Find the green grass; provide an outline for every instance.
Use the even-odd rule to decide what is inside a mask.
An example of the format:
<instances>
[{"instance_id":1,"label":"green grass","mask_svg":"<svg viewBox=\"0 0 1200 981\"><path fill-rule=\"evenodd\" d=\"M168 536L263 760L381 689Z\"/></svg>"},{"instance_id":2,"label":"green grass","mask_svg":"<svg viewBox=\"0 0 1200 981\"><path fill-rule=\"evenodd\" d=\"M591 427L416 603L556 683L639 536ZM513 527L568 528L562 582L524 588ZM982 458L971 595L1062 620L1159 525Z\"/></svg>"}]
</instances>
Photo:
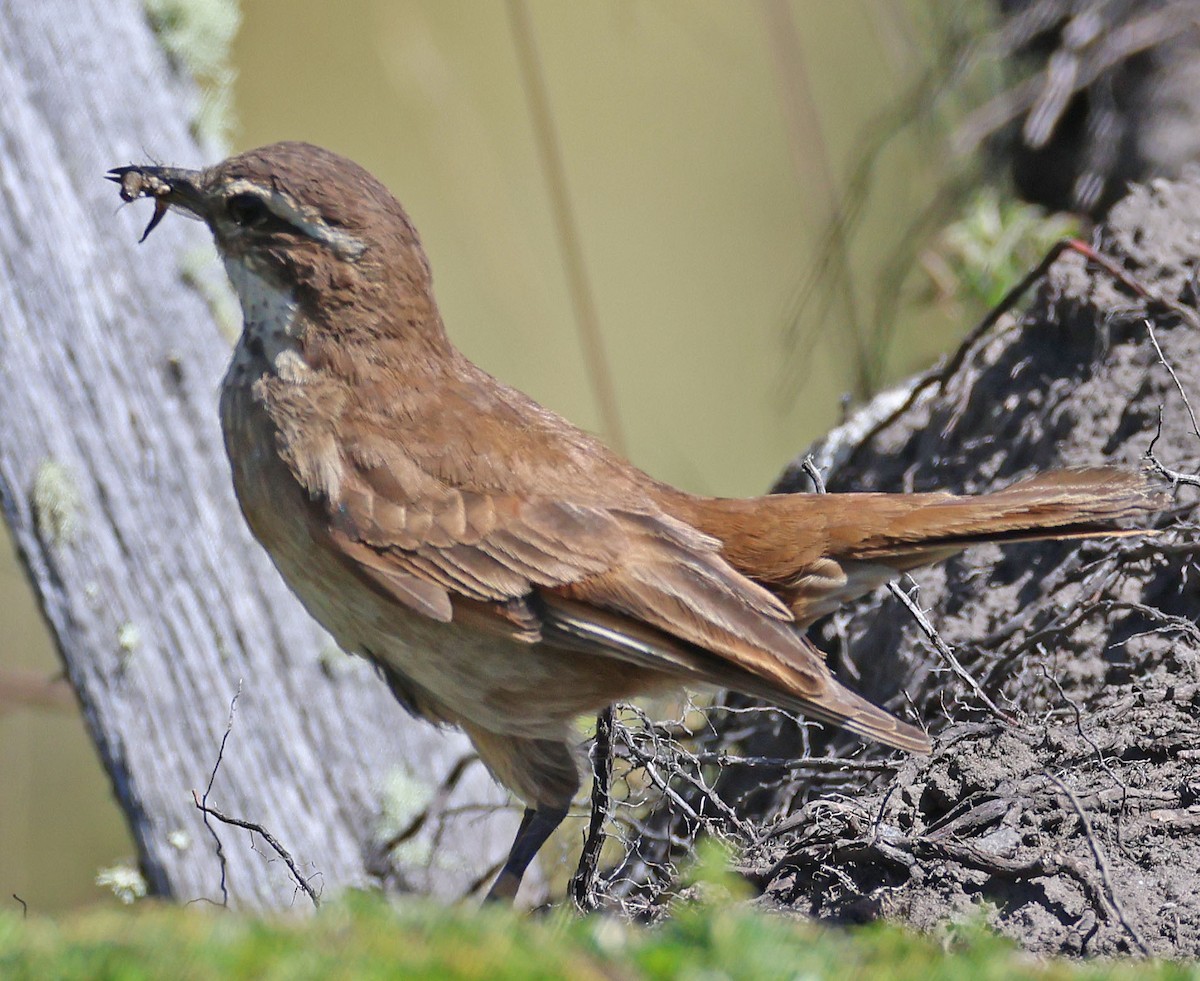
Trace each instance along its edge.
<instances>
[{"instance_id":1,"label":"green grass","mask_svg":"<svg viewBox=\"0 0 1200 981\"><path fill-rule=\"evenodd\" d=\"M940 940L881 925L847 930L817 927L736 904L684 907L663 926L646 928L608 917L524 916L503 909L445 908L423 900L392 906L379 898L357 895L329 904L315 915L254 917L206 907L170 907L152 904L83 912L59 920L8 913L0 915L0 977L7 979L181 979L393 979L626 979L890 979L1129 978L1200 978L1191 966L1158 962L1113 961L1084 964L1034 959L976 925L950 931Z\"/></svg>"}]
</instances>

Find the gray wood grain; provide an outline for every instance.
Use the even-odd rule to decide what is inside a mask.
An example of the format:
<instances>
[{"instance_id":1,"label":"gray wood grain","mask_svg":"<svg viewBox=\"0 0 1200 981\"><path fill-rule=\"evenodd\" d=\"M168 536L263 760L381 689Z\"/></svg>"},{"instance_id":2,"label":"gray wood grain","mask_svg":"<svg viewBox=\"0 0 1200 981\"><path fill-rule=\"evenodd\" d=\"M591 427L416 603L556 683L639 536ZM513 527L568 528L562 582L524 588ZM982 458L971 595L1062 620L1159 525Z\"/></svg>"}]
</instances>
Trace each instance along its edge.
<instances>
[{"instance_id":1,"label":"gray wood grain","mask_svg":"<svg viewBox=\"0 0 1200 981\"><path fill-rule=\"evenodd\" d=\"M5 511L120 804L129 818L152 891L180 900L221 900L217 852L190 795L207 784L238 687L237 713L209 803L270 829L324 895L372 881L365 864L374 844L418 814L469 747L463 739L407 717L365 662L336 658L324 669L319 654L330 642L295 601L246 530L234 501L217 423L215 396L229 348L206 301L182 276L212 248L201 225L167 220L142 247L136 244L148 209L119 206L115 187L101 178L110 166L149 159L200 166L219 155L199 148L187 127L197 94L172 70L135 1L0 0L0 353L0 491ZM431 821L400 850L399 885L453 896L503 854L516 820L480 764L473 763L440 808L456 812ZM285 868L256 835L217 825L228 859L229 902L248 908L305 904Z\"/></svg>"}]
</instances>

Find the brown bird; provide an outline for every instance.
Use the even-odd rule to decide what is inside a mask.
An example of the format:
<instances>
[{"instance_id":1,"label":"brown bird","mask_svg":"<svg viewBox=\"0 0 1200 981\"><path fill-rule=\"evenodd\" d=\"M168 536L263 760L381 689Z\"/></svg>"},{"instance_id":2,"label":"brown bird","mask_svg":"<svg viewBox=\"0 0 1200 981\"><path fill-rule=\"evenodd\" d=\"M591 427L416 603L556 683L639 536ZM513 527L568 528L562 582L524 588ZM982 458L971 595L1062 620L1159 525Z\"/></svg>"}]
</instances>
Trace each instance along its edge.
<instances>
[{"instance_id":1,"label":"brown bird","mask_svg":"<svg viewBox=\"0 0 1200 981\"><path fill-rule=\"evenodd\" d=\"M1114 534L1113 522L1162 506L1140 476L1109 469L1061 471L989 495L911 494L782 495L745 499L696 497L650 478L581 430L476 367L450 344L435 302L427 257L403 208L375 178L348 159L311 145L289 141L249 151L202 171L134 165L109 172L126 200L151 196L157 204L146 235L172 206L207 222L243 308L244 327L222 386L220 412L237 496L248 524L304 605L344 648L375 660L401 702L421 717L462 727L495 777L528 805L512 851L489 895L511 898L534 855L563 818L580 784L570 724L618 699L688 686L722 686L755 695L900 749L925 753L928 737L840 685L802 631L818 617L910 569L945 558L976 542Z\"/></svg>"}]
</instances>

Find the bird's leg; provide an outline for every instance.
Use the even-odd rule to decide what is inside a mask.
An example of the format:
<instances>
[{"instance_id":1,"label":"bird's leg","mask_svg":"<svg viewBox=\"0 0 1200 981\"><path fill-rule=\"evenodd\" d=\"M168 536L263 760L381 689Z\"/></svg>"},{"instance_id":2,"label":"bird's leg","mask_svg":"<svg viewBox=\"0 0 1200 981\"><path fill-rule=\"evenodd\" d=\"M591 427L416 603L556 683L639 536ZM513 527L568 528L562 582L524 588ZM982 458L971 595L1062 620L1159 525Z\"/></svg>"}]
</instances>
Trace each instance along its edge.
<instances>
[{"instance_id":1,"label":"bird's leg","mask_svg":"<svg viewBox=\"0 0 1200 981\"><path fill-rule=\"evenodd\" d=\"M536 854L556 828L560 825L567 813L567 807L548 807L526 808L507 860L488 893L485 902L501 901L512 902L520 885L525 871Z\"/></svg>"}]
</instances>

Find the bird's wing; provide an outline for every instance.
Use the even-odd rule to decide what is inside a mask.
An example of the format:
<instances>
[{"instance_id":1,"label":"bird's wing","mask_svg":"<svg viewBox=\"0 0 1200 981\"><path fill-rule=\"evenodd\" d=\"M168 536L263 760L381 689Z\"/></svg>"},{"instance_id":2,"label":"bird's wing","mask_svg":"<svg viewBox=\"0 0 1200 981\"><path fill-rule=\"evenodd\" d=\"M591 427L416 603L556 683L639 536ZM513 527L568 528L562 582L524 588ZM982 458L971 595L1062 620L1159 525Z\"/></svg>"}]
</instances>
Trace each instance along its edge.
<instances>
[{"instance_id":1,"label":"bird's wing","mask_svg":"<svg viewBox=\"0 0 1200 981\"><path fill-rule=\"evenodd\" d=\"M776 699L894 745L921 749L925 737L839 686L813 648L795 631L790 612L776 597L732 568L720 555L721 542L666 514L548 498L494 494L426 482L421 493L413 494L412 478L370 456L343 473L336 501L329 501L333 542L365 579L407 606L440 620L464 620L520 640L578 646L674 674L684 680L707 681Z\"/></svg>"},{"instance_id":2,"label":"bird's wing","mask_svg":"<svg viewBox=\"0 0 1200 981\"><path fill-rule=\"evenodd\" d=\"M383 584L402 583L402 601L437 619L449 619L454 605L463 600L476 604L514 604L545 590L629 614L695 643L705 645L709 631L736 633L738 620L791 622L791 614L770 592L740 575L719 556L720 542L667 515L545 497L510 495L450 487L438 481L422 480L374 459L343 472L336 500L328 498L333 538L340 548Z\"/></svg>"}]
</instances>

